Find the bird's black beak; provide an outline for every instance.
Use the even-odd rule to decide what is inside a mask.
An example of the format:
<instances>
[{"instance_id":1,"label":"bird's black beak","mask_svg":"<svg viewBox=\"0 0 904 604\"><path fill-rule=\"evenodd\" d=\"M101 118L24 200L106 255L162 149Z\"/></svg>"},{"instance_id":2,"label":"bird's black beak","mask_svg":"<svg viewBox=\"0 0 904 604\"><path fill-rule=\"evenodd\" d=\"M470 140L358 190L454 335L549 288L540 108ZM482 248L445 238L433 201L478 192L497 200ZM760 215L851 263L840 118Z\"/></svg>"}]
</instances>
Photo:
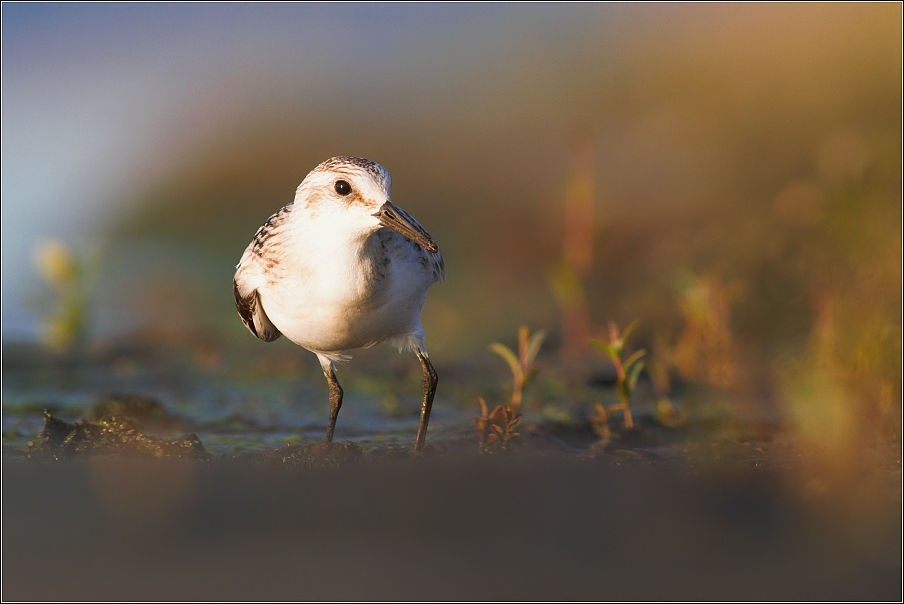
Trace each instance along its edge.
<instances>
[{"instance_id":1,"label":"bird's black beak","mask_svg":"<svg viewBox=\"0 0 904 604\"><path fill-rule=\"evenodd\" d=\"M438 250L438 246L424 229L410 220L396 207L391 202L386 201L374 215L382 226L392 229L420 245L428 251L435 254Z\"/></svg>"}]
</instances>

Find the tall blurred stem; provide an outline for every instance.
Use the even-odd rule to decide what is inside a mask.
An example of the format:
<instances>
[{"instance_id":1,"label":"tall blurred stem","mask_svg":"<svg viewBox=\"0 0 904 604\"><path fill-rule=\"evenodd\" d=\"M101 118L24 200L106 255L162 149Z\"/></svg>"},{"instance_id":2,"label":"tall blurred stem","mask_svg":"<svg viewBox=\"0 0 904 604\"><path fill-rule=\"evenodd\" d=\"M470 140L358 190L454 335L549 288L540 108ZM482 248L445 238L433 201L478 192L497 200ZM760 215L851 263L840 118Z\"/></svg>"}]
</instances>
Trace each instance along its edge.
<instances>
[{"instance_id":1,"label":"tall blurred stem","mask_svg":"<svg viewBox=\"0 0 904 604\"><path fill-rule=\"evenodd\" d=\"M589 334L589 323L584 282L591 272L593 256L595 166L595 152L593 142L589 137L583 137L573 142L569 150L569 164L565 190L563 256L561 265L553 276L553 289L560 306L562 315L562 354L568 358L580 358L586 354Z\"/></svg>"}]
</instances>

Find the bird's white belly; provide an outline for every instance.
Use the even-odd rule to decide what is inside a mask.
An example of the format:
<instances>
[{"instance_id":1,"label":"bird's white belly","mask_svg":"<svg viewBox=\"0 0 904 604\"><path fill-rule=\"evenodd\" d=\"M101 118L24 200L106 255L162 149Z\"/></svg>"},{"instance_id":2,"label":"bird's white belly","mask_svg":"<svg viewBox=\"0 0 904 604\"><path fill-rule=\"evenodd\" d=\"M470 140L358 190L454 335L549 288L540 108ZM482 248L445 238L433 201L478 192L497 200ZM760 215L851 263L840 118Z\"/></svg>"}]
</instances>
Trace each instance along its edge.
<instances>
[{"instance_id":1,"label":"bird's white belly","mask_svg":"<svg viewBox=\"0 0 904 604\"><path fill-rule=\"evenodd\" d=\"M271 321L288 339L305 348L317 352L337 352L370 346L384 340L421 332L420 313L425 301L428 283L410 283L391 274L385 275L381 281L375 282L361 271L321 270L315 275L285 278L259 289L262 304Z\"/></svg>"}]
</instances>

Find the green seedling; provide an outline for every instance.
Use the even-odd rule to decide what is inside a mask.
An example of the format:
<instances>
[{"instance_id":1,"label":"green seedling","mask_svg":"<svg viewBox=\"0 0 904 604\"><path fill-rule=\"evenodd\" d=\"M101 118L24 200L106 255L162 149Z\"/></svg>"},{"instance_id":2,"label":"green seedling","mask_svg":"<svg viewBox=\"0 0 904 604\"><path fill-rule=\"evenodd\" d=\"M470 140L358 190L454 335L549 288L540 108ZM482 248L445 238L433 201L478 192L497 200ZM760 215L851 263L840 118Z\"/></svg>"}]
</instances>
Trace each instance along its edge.
<instances>
[{"instance_id":1,"label":"green seedling","mask_svg":"<svg viewBox=\"0 0 904 604\"><path fill-rule=\"evenodd\" d=\"M479 438L479 446L484 453L492 453L496 448L504 452L510 443L511 439L520 435L513 430L520 424L522 416L516 412L502 405L498 405L489 412L486 402L482 397L478 397L481 407L482 415L474 420Z\"/></svg>"},{"instance_id":2,"label":"green seedling","mask_svg":"<svg viewBox=\"0 0 904 604\"><path fill-rule=\"evenodd\" d=\"M38 308L43 310L44 330L43 338L48 347L59 352L65 351L85 341L87 333L88 300L93 278L92 272L86 259L76 254L72 247L58 240L48 240L35 247L35 265L38 273L45 282L49 290L39 301Z\"/></svg>"},{"instance_id":3,"label":"green seedling","mask_svg":"<svg viewBox=\"0 0 904 604\"><path fill-rule=\"evenodd\" d=\"M646 350L642 349L637 351L625 358L625 345L628 337L637 325L639 321L635 320L621 333L613 320L609 324L609 341L607 342L591 339L592 343L606 353L612 361L617 371L617 389L621 403L608 407L605 417L608 430L608 417L613 412L619 410L623 411L624 425L625 429L633 429L634 425L630 407L630 400L631 394L635 388L644 364L643 358L646 354Z\"/></svg>"},{"instance_id":4,"label":"green seedling","mask_svg":"<svg viewBox=\"0 0 904 604\"><path fill-rule=\"evenodd\" d=\"M473 421L477 429L481 451L489 453L496 449L506 450L512 438L519 435L515 430L522 418L519 411L523 398L523 389L538 370L534 363L545 336L545 332L539 331L531 335L528 326L522 326L518 333L518 355L509 348L499 343L490 343L489 350L496 353L506 361L513 375L513 384L511 396L508 405L498 405L490 411L483 397L478 397L481 406L482 414Z\"/></svg>"},{"instance_id":5,"label":"green seedling","mask_svg":"<svg viewBox=\"0 0 904 604\"><path fill-rule=\"evenodd\" d=\"M541 330L531 335L528 326L523 326L519 329L518 338L518 345L519 351L518 355L505 345L498 343L489 344L489 350L497 354L505 360L513 375L513 385L511 397L508 407L510 412L516 413L522 402L524 388L531 378L537 373L538 369L533 363L545 338L545 332Z\"/></svg>"}]
</instances>

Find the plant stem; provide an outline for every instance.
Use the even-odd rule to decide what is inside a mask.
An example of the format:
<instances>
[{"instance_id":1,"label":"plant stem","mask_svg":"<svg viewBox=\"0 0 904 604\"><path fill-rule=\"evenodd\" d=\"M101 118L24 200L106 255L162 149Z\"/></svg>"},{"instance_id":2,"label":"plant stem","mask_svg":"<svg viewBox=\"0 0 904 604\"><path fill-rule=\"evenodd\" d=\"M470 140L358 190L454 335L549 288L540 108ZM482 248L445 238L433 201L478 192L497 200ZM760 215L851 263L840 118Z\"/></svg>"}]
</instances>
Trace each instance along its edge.
<instances>
[{"instance_id":1,"label":"plant stem","mask_svg":"<svg viewBox=\"0 0 904 604\"><path fill-rule=\"evenodd\" d=\"M513 411L518 409L520 406L522 401L523 385L523 377L517 375L514 380L511 402L510 406Z\"/></svg>"},{"instance_id":2,"label":"plant stem","mask_svg":"<svg viewBox=\"0 0 904 604\"><path fill-rule=\"evenodd\" d=\"M630 394L628 390L626 380L622 377L619 381L619 389L625 429L633 429L634 427L633 419L629 403Z\"/></svg>"},{"instance_id":3,"label":"plant stem","mask_svg":"<svg viewBox=\"0 0 904 604\"><path fill-rule=\"evenodd\" d=\"M634 428L633 420L631 411L629 406L626 405L623 411L624 415L624 421L625 429L629 430Z\"/></svg>"}]
</instances>

